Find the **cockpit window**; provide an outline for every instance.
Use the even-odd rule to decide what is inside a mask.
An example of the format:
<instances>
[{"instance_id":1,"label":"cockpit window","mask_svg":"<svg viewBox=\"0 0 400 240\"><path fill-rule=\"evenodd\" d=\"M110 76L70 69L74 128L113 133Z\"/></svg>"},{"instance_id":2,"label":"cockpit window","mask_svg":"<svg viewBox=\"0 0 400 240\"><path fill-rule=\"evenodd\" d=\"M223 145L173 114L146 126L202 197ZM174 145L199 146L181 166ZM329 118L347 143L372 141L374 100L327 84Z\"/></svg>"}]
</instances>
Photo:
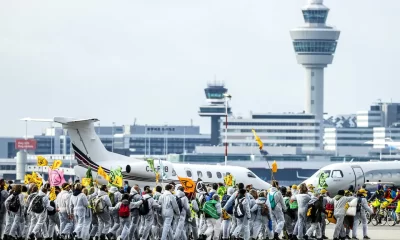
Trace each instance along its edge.
<instances>
[{"instance_id":1,"label":"cockpit window","mask_svg":"<svg viewBox=\"0 0 400 240\"><path fill-rule=\"evenodd\" d=\"M172 176L176 176L177 175L175 170L173 168L172 172Z\"/></svg>"},{"instance_id":2,"label":"cockpit window","mask_svg":"<svg viewBox=\"0 0 400 240\"><path fill-rule=\"evenodd\" d=\"M327 174L328 178L330 177L331 171L329 170L324 170L323 173Z\"/></svg>"},{"instance_id":3,"label":"cockpit window","mask_svg":"<svg viewBox=\"0 0 400 240\"><path fill-rule=\"evenodd\" d=\"M257 177L253 174L255 173L249 172L247 173L248 177L252 178L256 178Z\"/></svg>"},{"instance_id":4,"label":"cockpit window","mask_svg":"<svg viewBox=\"0 0 400 240\"><path fill-rule=\"evenodd\" d=\"M343 178L343 172L340 170L333 170L332 173L332 178Z\"/></svg>"}]
</instances>

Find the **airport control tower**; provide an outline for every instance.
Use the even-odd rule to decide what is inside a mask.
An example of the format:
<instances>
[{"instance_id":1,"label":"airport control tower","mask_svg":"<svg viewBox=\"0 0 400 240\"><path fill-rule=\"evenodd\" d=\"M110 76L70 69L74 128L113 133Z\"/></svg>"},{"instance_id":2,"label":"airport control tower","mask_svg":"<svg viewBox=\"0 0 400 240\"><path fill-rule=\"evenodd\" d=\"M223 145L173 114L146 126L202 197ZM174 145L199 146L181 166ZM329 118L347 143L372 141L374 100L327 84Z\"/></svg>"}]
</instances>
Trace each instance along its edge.
<instances>
[{"instance_id":1,"label":"airport control tower","mask_svg":"<svg viewBox=\"0 0 400 240\"><path fill-rule=\"evenodd\" d=\"M323 5L323 0L308 0L308 5L302 8L303 16L306 24L304 26L293 29L290 32L297 60L298 63L303 65L306 71L306 96L305 113L314 114L317 119L323 119L324 109L323 110L324 100L324 69L327 65L332 63L337 44L337 40L339 39L340 31L325 24L329 10L330 9Z\"/></svg>"},{"instance_id":2,"label":"airport control tower","mask_svg":"<svg viewBox=\"0 0 400 240\"><path fill-rule=\"evenodd\" d=\"M211 117L211 146L218 145L220 142L220 118L226 116L226 109L225 104L227 103L224 94L227 93L227 89L224 86L224 84L215 82L208 84L207 88L204 89L207 101L207 104L200 107L199 114L202 117ZM229 116L231 113L231 109L228 105L227 111Z\"/></svg>"}]
</instances>

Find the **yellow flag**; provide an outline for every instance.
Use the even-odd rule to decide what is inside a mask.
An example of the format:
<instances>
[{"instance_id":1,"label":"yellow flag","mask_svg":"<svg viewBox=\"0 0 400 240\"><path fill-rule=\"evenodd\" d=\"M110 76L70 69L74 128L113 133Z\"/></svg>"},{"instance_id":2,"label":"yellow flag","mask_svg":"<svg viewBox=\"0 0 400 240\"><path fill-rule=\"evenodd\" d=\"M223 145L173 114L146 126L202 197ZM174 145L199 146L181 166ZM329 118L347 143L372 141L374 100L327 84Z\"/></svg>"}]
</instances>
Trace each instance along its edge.
<instances>
[{"instance_id":1,"label":"yellow flag","mask_svg":"<svg viewBox=\"0 0 400 240\"><path fill-rule=\"evenodd\" d=\"M32 175L30 174L26 174L24 177L24 184L27 184L31 183Z\"/></svg>"},{"instance_id":2,"label":"yellow flag","mask_svg":"<svg viewBox=\"0 0 400 240\"><path fill-rule=\"evenodd\" d=\"M156 172L156 183L157 185L159 181L160 173L158 172Z\"/></svg>"},{"instance_id":3,"label":"yellow flag","mask_svg":"<svg viewBox=\"0 0 400 240\"><path fill-rule=\"evenodd\" d=\"M48 161L42 156L37 156L37 165L40 166L46 166L48 165Z\"/></svg>"},{"instance_id":4,"label":"yellow flag","mask_svg":"<svg viewBox=\"0 0 400 240\"><path fill-rule=\"evenodd\" d=\"M98 171L98 175L102 176L104 179L107 179L107 174L106 173L101 166L99 166Z\"/></svg>"},{"instance_id":5,"label":"yellow flag","mask_svg":"<svg viewBox=\"0 0 400 240\"><path fill-rule=\"evenodd\" d=\"M260 151L263 147L263 143L259 137L257 135L254 129L252 129L253 135L254 133L255 140L258 144L259 146Z\"/></svg>"},{"instance_id":6,"label":"yellow flag","mask_svg":"<svg viewBox=\"0 0 400 240\"><path fill-rule=\"evenodd\" d=\"M275 173L276 173L278 169L278 166L275 160L272 164L272 172Z\"/></svg>"},{"instance_id":7,"label":"yellow flag","mask_svg":"<svg viewBox=\"0 0 400 240\"><path fill-rule=\"evenodd\" d=\"M110 181L110 176L106 174L105 178L109 183Z\"/></svg>"},{"instance_id":8,"label":"yellow flag","mask_svg":"<svg viewBox=\"0 0 400 240\"><path fill-rule=\"evenodd\" d=\"M62 164L62 161L60 160L55 160L52 165L51 168L53 170L60 168Z\"/></svg>"},{"instance_id":9,"label":"yellow flag","mask_svg":"<svg viewBox=\"0 0 400 240\"><path fill-rule=\"evenodd\" d=\"M115 178L113 184L114 185L119 186L117 187L122 187L123 185L123 181L122 177L118 176L115 176Z\"/></svg>"},{"instance_id":10,"label":"yellow flag","mask_svg":"<svg viewBox=\"0 0 400 240\"><path fill-rule=\"evenodd\" d=\"M56 198L55 187L52 187L50 191L49 197L50 201L54 201Z\"/></svg>"},{"instance_id":11,"label":"yellow flag","mask_svg":"<svg viewBox=\"0 0 400 240\"><path fill-rule=\"evenodd\" d=\"M92 180L90 179L92 178L82 178L81 182L83 186L86 186L84 187L89 186L90 186Z\"/></svg>"}]
</instances>

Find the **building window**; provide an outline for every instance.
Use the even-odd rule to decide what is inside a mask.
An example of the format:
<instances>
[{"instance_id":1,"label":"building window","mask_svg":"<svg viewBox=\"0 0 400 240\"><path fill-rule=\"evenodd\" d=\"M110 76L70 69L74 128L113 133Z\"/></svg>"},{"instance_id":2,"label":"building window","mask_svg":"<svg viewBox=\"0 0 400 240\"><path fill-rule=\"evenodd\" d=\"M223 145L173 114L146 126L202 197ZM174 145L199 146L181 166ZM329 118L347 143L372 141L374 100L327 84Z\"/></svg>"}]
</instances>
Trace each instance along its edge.
<instances>
[{"instance_id":1,"label":"building window","mask_svg":"<svg viewBox=\"0 0 400 240\"><path fill-rule=\"evenodd\" d=\"M212 173L209 171L207 171L207 174L208 178L212 178Z\"/></svg>"},{"instance_id":2,"label":"building window","mask_svg":"<svg viewBox=\"0 0 400 240\"><path fill-rule=\"evenodd\" d=\"M203 178L203 175L201 171L197 171L198 178Z\"/></svg>"},{"instance_id":3,"label":"building window","mask_svg":"<svg viewBox=\"0 0 400 240\"><path fill-rule=\"evenodd\" d=\"M192 174L190 170L188 170L186 171L187 177L192 177Z\"/></svg>"},{"instance_id":4,"label":"building window","mask_svg":"<svg viewBox=\"0 0 400 240\"><path fill-rule=\"evenodd\" d=\"M216 173L217 177L218 178L222 178L222 174L219 172Z\"/></svg>"},{"instance_id":5,"label":"building window","mask_svg":"<svg viewBox=\"0 0 400 240\"><path fill-rule=\"evenodd\" d=\"M331 54L335 53L337 43L336 41L322 40L295 40L293 43L294 49L296 53L314 53L327 54Z\"/></svg>"}]
</instances>

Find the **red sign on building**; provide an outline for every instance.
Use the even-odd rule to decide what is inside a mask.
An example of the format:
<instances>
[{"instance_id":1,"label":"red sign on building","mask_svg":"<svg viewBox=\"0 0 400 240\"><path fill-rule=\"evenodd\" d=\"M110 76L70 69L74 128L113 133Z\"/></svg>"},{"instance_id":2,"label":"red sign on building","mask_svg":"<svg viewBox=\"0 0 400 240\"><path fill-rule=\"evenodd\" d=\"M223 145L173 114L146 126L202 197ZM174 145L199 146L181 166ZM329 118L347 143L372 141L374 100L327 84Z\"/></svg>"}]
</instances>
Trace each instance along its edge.
<instances>
[{"instance_id":1,"label":"red sign on building","mask_svg":"<svg viewBox=\"0 0 400 240\"><path fill-rule=\"evenodd\" d=\"M37 145L37 141L33 139L26 139L28 140L22 139L17 139L15 143L15 148L19 150L36 150Z\"/></svg>"}]
</instances>

